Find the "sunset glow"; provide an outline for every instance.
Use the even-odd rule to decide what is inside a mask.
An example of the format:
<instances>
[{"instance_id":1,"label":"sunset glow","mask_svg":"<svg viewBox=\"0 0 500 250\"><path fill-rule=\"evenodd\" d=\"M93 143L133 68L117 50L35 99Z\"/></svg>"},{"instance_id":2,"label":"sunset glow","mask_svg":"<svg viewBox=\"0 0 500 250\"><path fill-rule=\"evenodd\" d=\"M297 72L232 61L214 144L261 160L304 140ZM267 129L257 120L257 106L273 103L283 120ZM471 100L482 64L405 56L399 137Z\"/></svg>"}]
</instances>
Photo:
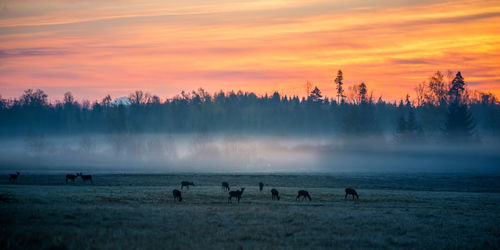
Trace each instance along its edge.
<instances>
[{"instance_id":1,"label":"sunset glow","mask_svg":"<svg viewBox=\"0 0 500 250\"><path fill-rule=\"evenodd\" d=\"M115 0L111 1L27 0L19 1L1 0L0 5L0 94L4 97L18 97L26 88L40 88L48 93L51 100L60 99L66 91L71 91L77 99L97 100L110 93L112 97L126 96L137 88L158 95L163 99L174 96L182 90L190 91L201 87L211 92L219 90L237 90L252 91L261 94L277 91L284 94L304 96L305 92L304 83L309 80L331 98L335 95L334 79L338 69L343 69L346 86L365 82L376 97L392 100L399 99L407 94L414 95L414 87L438 70L460 71L471 88L500 95L500 1L400 1L348 1L244 1L149 1Z\"/></svg>"}]
</instances>

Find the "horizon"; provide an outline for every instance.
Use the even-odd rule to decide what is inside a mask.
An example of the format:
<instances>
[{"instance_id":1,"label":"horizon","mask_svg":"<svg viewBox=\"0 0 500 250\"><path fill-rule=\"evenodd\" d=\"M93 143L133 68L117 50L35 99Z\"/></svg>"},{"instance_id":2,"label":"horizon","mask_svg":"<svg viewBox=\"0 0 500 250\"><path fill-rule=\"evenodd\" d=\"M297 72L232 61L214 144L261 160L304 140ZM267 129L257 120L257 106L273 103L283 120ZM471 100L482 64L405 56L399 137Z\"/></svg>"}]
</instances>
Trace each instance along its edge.
<instances>
[{"instance_id":1,"label":"horizon","mask_svg":"<svg viewBox=\"0 0 500 250\"><path fill-rule=\"evenodd\" d=\"M226 96L232 93L237 94L242 93L246 95L254 94L258 98L271 98L275 93L279 93L280 99L288 98L289 99L298 98L300 102L306 101L312 94L310 91L318 86L313 84L309 86L309 95L290 95L277 91L260 93L241 89L235 90L225 90L221 89L210 93L201 87L189 90L182 90L178 93L175 93L170 96L159 96L154 93L146 92L141 89L137 89L125 95L119 96L113 96L110 94L106 94L100 98L92 99L81 99L75 98L75 93L68 91L64 92L63 96L59 97L52 97L42 89L38 88L29 88L24 90L17 96L5 98L4 100L18 100L29 90L40 90L47 95L47 100L49 105L55 105L63 102L65 94L70 94L76 103L81 104L87 101L91 104L96 103L101 103L104 97L110 96L112 101L123 105L123 98L125 98L130 102L133 95L139 91L144 94L146 98L157 97L160 103L165 103L179 98L183 98L183 93L192 98L193 93L200 94L200 90L212 97L216 96L217 94L222 93ZM397 104L408 98L412 106L419 106L416 88L414 95L405 94L405 96L394 99L386 99L381 95L377 96L373 95L376 91L367 86L368 94L371 101L376 102L380 100L388 104ZM472 88L465 81L465 87L469 95L473 96L471 101L481 101L475 98L485 95L491 95L493 102L498 103L497 97L491 90L479 90ZM347 94L342 101L355 104L354 96L359 94L356 88L360 86L358 83L353 85L344 87L344 94ZM337 102L337 92L330 96L321 91L323 101L332 102ZM451 84L450 76L448 76L448 83L443 79L443 84ZM438 71L433 75L428 77L430 82L431 78L442 72ZM428 88L429 81L421 82ZM461 73L459 72L447 71L448 74L455 73ZM4 98L1 93L0 98Z\"/></svg>"},{"instance_id":2,"label":"horizon","mask_svg":"<svg viewBox=\"0 0 500 250\"><path fill-rule=\"evenodd\" d=\"M62 99L65 92L71 91L77 100L99 100L108 94L115 98L126 96L136 90L152 93L164 100L182 92L202 88L209 92L239 90L253 92L259 96L277 91L282 95L302 97L306 95L304 85L308 80L330 98L335 98L335 76L338 69L344 72L345 88L365 82L375 98L382 96L383 100L396 101L407 95L415 96L414 88L437 71L461 71L468 85L477 91L488 91L500 97L500 59L499 46L500 12L499 1L468 1L440 2L428 1L397 3L389 1L358 1L347 3L317 0L305 3L300 1L254 1L250 2L220 1L213 2L195 1L172 2L156 1L143 2L134 0L105 2L53 0L43 3L28 1L3 1L0 5L0 85L2 98L17 98L28 88L45 90L51 101Z\"/></svg>"}]
</instances>

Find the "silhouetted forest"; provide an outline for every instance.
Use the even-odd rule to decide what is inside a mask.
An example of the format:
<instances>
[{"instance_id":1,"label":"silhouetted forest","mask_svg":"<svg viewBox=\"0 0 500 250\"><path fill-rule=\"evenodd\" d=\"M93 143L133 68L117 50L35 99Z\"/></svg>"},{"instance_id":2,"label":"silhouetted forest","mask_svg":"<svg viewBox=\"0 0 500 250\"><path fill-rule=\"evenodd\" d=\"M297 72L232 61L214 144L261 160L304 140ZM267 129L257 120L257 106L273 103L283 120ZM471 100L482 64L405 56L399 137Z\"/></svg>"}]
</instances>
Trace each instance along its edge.
<instances>
[{"instance_id":1,"label":"silhouetted forest","mask_svg":"<svg viewBox=\"0 0 500 250\"><path fill-rule=\"evenodd\" d=\"M398 102L386 102L380 97L375 99L370 92L368 85L364 83L344 89L342 72L339 70L334 82L337 91L335 99L324 97L320 89L307 82L306 87L309 94L308 98L282 95L276 92L271 95L258 96L251 92L218 92L212 95L201 89L189 93L183 92L175 97L162 102L159 97L139 90L129 95L130 104L115 104L109 95L101 100L90 103L89 101L77 102L69 91L65 94L63 100L52 103L48 103L48 96L41 90L28 89L17 99L0 99L0 132L2 136L18 135L104 133L235 133L284 135L299 134L324 134L367 137L390 136L400 143L434 141L445 138L453 142L458 141L476 142L486 138L495 138L500 135L500 105L493 94L469 90L460 72L447 77L438 71L426 81L416 86L414 99L407 96Z\"/></svg>"}]
</instances>

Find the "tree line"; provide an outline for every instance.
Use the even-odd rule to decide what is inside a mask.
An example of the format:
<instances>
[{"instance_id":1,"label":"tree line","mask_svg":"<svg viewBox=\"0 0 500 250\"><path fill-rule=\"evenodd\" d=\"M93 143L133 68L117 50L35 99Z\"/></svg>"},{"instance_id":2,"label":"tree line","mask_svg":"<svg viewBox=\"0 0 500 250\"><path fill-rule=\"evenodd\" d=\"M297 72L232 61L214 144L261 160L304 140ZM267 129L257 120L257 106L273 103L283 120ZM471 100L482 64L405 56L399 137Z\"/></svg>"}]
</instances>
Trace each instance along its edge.
<instances>
[{"instance_id":1,"label":"tree line","mask_svg":"<svg viewBox=\"0 0 500 250\"><path fill-rule=\"evenodd\" d=\"M380 96L376 101L369 91L367 84L361 83L345 90L342 71L339 70L333 82L336 88L336 98L325 98L320 89L307 82L306 87L309 96L303 97L282 95L278 92L268 95L259 96L252 92L234 91L225 92L221 91L211 94L200 88L196 91L182 92L178 95L162 102L159 97L139 90L129 95L130 104L114 104L109 94L101 100L90 103L89 101L77 102L69 91L62 100L49 104L47 94L42 90L27 89L19 98L7 99L0 98L0 134L4 136L15 135L102 133L236 133L282 135L301 134L305 135L324 134L367 137L390 136L399 142L420 142L445 139L452 141L479 141L483 138L497 138L500 134L500 106L494 94L470 90L460 72L446 78L444 74L438 71L426 81L416 86L416 101L412 102L409 95L397 102L386 102Z\"/></svg>"}]
</instances>

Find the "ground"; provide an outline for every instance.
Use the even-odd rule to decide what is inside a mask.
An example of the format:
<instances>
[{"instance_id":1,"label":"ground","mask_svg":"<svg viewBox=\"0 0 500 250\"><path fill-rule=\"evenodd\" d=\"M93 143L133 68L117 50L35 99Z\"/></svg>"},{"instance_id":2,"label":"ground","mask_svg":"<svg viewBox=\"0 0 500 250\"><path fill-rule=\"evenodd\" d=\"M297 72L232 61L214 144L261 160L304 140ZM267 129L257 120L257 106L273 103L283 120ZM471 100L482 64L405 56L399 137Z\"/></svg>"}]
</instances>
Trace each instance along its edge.
<instances>
[{"instance_id":1,"label":"ground","mask_svg":"<svg viewBox=\"0 0 500 250\"><path fill-rule=\"evenodd\" d=\"M189 175L94 175L94 184L84 183L79 178L75 183L65 184L64 175L52 175L21 174L19 184L8 184L8 178L1 179L0 190L0 249L251 249L392 248L467 248L494 249L500 245L500 177L460 175L391 175L375 174L293 175L211 175L207 174ZM220 187L221 181L228 181L233 189L245 187L241 202L227 203L227 194ZM197 186L182 190L183 202L174 202L172 195L172 189L179 188L182 180L193 181ZM355 187L360 195L360 200L344 200L344 187ZM313 201L295 201L298 189L308 189ZM271 201L270 188L279 189L281 201ZM267 184L261 193L258 189L259 180Z\"/></svg>"}]
</instances>

